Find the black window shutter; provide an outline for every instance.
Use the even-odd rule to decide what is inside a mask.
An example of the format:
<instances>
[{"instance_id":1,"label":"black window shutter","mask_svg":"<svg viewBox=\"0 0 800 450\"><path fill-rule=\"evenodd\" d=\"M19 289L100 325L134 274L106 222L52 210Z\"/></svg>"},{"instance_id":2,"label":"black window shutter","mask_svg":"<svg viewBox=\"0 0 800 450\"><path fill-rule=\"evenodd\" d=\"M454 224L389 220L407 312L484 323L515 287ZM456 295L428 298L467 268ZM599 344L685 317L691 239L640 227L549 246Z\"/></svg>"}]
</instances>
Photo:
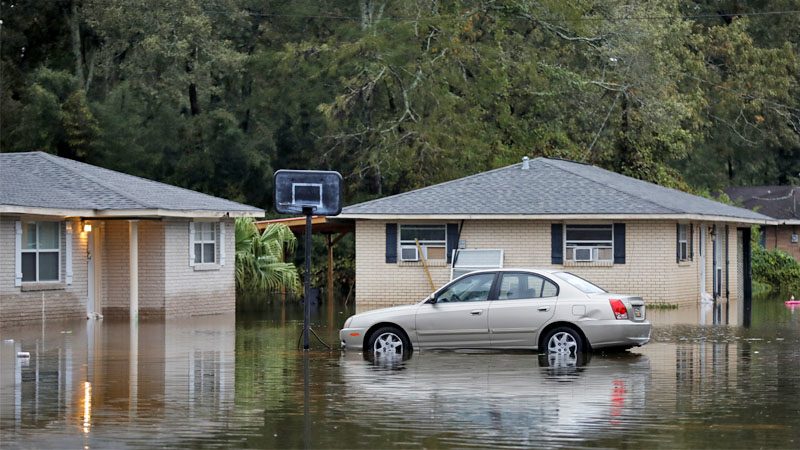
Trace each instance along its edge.
<instances>
[{"instance_id":1,"label":"black window shutter","mask_svg":"<svg viewBox=\"0 0 800 450\"><path fill-rule=\"evenodd\" d=\"M551 264L563 264L563 225L554 223L555 224L551 224Z\"/></svg>"},{"instance_id":2,"label":"black window shutter","mask_svg":"<svg viewBox=\"0 0 800 450\"><path fill-rule=\"evenodd\" d=\"M453 250L458 248L459 237L458 224L447 224L446 232L447 238L447 242L446 255L447 263L451 263Z\"/></svg>"},{"instance_id":3,"label":"black window shutter","mask_svg":"<svg viewBox=\"0 0 800 450\"><path fill-rule=\"evenodd\" d=\"M689 249L689 258L692 262L693 260L693 232L694 228L692 223L688 225L689 233L689 243L688 241Z\"/></svg>"},{"instance_id":4,"label":"black window shutter","mask_svg":"<svg viewBox=\"0 0 800 450\"><path fill-rule=\"evenodd\" d=\"M614 264L625 264L626 260L626 232L625 223L613 223L613 238L614 252L613 259Z\"/></svg>"},{"instance_id":5,"label":"black window shutter","mask_svg":"<svg viewBox=\"0 0 800 450\"><path fill-rule=\"evenodd\" d=\"M676 262L679 263L680 261L680 223L676 224Z\"/></svg>"},{"instance_id":6,"label":"black window shutter","mask_svg":"<svg viewBox=\"0 0 800 450\"><path fill-rule=\"evenodd\" d=\"M386 263L397 263L397 223L386 223L386 250L385 259Z\"/></svg>"}]
</instances>

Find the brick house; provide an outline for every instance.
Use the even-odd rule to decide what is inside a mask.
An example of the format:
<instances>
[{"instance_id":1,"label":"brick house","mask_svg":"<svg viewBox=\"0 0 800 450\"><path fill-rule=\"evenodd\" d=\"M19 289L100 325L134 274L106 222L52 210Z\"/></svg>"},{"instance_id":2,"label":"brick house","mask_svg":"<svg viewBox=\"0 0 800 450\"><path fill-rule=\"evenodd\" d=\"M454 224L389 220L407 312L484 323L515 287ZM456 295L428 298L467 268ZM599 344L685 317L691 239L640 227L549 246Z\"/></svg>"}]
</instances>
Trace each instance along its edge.
<instances>
[{"instance_id":1,"label":"brick house","mask_svg":"<svg viewBox=\"0 0 800 450\"><path fill-rule=\"evenodd\" d=\"M760 242L763 248L783 250L800 262L800 204L800 188L793 186L750 186L748 187L728 187L723 191L734 201L750 209L775 219L773 224L761 226Z\"/></svg>"},{"instance_id":2,"label":"brick house","mask_svg":"<svg viewBox=\"0 0 800 450\"><path fill-rule=\"evenodd\" d=\"M234 217L263 216L263 210L234 202L39 152L0 154L0 327L38 321L103 316L140 317L169 317L231 312L235 310L234 247Z\"/></svg>"},{"instance_id":3,"label":"brick house","mask_svg":"<svg viewBox=\"0 0 800 450\"><path fill-rule=\"evenodd\" d=\"M336 220L353 220L356 226L356 303L358 312L419 301L455 276L477 268L510 267L560 268L588 279L612 291L642 295L647 301L683 304L700 302L702 294L721 302L749 298L749 238L751 225L770 223L770 217L632 178L589 165L557 159L525 159L521 163L408 192L346 207Z\"/></svg>"}]
</instances>

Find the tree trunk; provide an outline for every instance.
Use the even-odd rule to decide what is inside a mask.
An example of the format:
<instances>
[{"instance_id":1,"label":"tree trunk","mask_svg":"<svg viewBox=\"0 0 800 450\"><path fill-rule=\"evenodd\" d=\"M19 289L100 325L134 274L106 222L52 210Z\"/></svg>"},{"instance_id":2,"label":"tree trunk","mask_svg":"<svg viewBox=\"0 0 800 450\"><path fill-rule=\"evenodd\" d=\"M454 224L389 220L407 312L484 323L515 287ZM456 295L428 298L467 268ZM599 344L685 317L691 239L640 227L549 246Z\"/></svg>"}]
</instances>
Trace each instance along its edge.
<instances>
[{"instance_id":1,"label":"tree trunk","mask_svg":"<svg viewBox=\"0 0 800 450\"><path fill-rule=\"evenodd\" d=\"M200 113L200 109L198 99L197 88L195 83L191 83L189 86L189 96L191 116L195 116Z\"/></svg>"},{"instance_id":2,"label":"tree trunk","mask_svg":"<svg viewBox=\"0 0 800 450\"><path fill-rule=\"evenodd\" d=\"M80 19L78 9L77 0L73 0L71 4L70 13L68 20L70 26L72 50L75 63L75 75L82 89L86 87L86 81L84 77L83 64L83 57L80 32Z\"/></svg>"}]
</instances>

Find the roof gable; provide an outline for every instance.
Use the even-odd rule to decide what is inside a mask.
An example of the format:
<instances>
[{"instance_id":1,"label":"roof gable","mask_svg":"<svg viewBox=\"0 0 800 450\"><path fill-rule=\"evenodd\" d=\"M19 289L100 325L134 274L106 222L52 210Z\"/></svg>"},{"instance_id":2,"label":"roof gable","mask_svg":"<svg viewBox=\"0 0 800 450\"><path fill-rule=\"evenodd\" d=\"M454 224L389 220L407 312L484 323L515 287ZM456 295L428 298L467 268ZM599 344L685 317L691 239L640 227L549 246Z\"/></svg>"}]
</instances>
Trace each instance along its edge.
<instances>
[{"instance_id":1,"label":"roof gable","mask_svg":"<svg viewBox=\"0 0 800 450\"><path fill-rule=\"evenodd\" d=\"M593 166L564 160L537 158L530 162L530 168L523 171L521 163L420 189L347 207L343 211L344 216L351 215L457 215L482 216L509 215L529 216L546 215L696 215L719 216L752 220L768 220L764 215L672 189L635 179Z\"/></svg>"},{"instance_id":2,"label":"roof gable","mask_svg":"<svg viewBox=\"0 0 800 450\"><path fill-rule=\"evenodd\" d=\"M46 208L64 210L125 211L159 211L159 215L168 216L172 213L197 211L220 214L245 215L263 215L263 210L201 193L63 158L41 152L0 153L0 205L36 208Z\"/></svg>"}]
</instances>

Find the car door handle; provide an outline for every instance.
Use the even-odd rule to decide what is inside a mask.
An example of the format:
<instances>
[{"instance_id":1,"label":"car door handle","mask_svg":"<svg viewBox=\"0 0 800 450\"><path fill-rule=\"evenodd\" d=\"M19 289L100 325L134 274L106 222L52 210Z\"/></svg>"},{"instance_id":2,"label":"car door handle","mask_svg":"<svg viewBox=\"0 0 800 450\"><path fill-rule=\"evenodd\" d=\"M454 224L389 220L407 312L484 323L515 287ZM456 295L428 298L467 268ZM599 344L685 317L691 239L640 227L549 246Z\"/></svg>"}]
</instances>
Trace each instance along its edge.
<instances>
[{"instance_id":1,"label":"car door handle","mask_svg":"<svg viewBox=\"0 0 800 450\"><path fill-rule=\"evenodd\" d=\"M483 310L474 310L469 313L472 315L476 315L474 316L481 315L483 311Z\"/></svg>"},{"instance_id":2,"label":"car door handle","mask_svg":"<svg viewBox=\"0 0 800 450\"><path fill-rule=\"evenodd\" d=\"M551 308L548 306L541 306L536 309L539 311L547 311Z\"/></svg>"}]
</instances>

